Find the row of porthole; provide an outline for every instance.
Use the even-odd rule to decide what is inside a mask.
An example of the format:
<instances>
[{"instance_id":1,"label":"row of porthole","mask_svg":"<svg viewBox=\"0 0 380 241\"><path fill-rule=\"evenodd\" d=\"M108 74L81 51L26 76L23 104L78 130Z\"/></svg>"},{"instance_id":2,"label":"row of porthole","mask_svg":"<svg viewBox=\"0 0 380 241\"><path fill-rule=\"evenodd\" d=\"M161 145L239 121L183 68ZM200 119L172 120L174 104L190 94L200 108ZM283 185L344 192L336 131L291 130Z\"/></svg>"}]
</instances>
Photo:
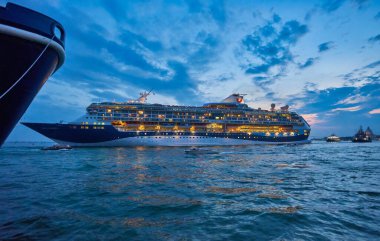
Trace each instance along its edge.
<instances>
[{"instance_id":1,"label":"row of porthole","mask_svg":"<svg viewBox=\"0 0 380 241\"><path fill-rule=\"evenodd\" d=\"M205 138L209 139L212 137L174 137L176 136L170 137L158 137L156 136L153 138L158 139L164 138L167 139L169 138L176 139L174 138L179 139L183 139L181 138L186 139L202 139L200 138L204 139ZM140 138L147 138L145 137L137 137ZM216 138L218 137L213 137Z\"/></svg>"},{"instance_id":2,"label":"row of porthole","mask_svg":"<svg viewBox=\"0 0 380 241\"><path fill-rule=\"evenodd\" d=\"M179 136L178 138L178 136L166 137L159 137L155 136L154 138L156 139L167 138L165 139L169 138L176 139L174 138L181 139L196 139L207 138L209 139L213 137L183 137ZM249 138L244 137L242 138L241 139L253 139L251 138ZM223 137L226 139L230 139L229 137ZM253 137L254 139L258 139L258 137ZM144 137L137 137L140 138L146 138ZM237 137L238 140L241 137ZM276 139L276 137L272 137L275 139ZM219 137L215 137L213 138L217 138ZM233 138L232 138L231 139L237 139Z\"/></svg>"},{"instance_id":3,"label":"row of porthole","mask_svg":"<svg viewBox=\"0 0 380 241\"><path fill-rule=\"evenodd\" d=\"M209 134L213 135L224 136L234 135L237 136L235 135L243 136L247 134L240 133L232 133L234 134L228 133L205 133L206 136L210 135ZM183 134L181 133L174 133L176 136L181 135ZM276 138L276 136L263 136L261 137L272 137ZM169 133L160 133L163 135L169 135ZM147 135L147 133L145 132L143 133L140 134L142 135ZM140 135L138 131L137 134L138 135ZM250 136L253 134L248 134ZM300 134L296 134L294 135L298 135ZM277 137L281 137L279 136L277 136Z\"/></svg>"}]
</instances>

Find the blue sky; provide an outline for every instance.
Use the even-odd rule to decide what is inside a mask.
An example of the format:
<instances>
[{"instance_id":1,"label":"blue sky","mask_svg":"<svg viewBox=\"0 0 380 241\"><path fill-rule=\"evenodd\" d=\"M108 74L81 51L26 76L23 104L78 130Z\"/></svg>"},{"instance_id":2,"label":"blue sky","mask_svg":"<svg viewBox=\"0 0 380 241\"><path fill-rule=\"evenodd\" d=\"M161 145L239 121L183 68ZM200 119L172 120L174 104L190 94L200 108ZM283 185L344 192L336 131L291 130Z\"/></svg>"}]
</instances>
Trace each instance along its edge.
<instances>
[{"instance_id":1,"label":"blue sky","mask_svg":"<svg viewBox=\"0 0 380 241\"><path fill-rule=\"evenodd\" d=\"M87 0L79 1L61 0L39 1L14 0L13 2L26 6L46 14L60 21L66 29L66 63L45 85L23 117L21 121L46 122L71 121L85 113L85 107L92 102L108 100L124 101L138 96L140 91L153 89L156 94L150 98L150 102L159 103L195 105L220 100L234 92L247 93L246 102L252 107L269 109L271 102L281 106L286 104L309 120L312 126L312 136L320 137L333 133L343 136L353 134L360 125L371 126L376 133L380 133L380 1L370 0L290 1L196 1L131 1ZM10 137L9 141L34 140L43 140L41 136L18 124Z\"/></svg>"}]
</instances>

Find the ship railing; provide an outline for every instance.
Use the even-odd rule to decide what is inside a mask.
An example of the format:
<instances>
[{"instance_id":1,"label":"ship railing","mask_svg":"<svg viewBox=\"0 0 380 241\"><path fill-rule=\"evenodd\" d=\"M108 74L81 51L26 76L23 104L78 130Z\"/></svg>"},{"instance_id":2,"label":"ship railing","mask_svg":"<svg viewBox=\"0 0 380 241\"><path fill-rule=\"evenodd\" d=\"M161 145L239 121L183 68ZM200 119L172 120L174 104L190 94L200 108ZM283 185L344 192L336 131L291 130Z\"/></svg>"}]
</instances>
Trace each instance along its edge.
<instances>
[{"instance_id":1,"label":"ship railing","mask_svg":"<svg viewBox=\"0 0 380 241\"><path fill-rule=\"evenodd\" d=\"M124 118L119 118L118 120L122 121L126 121L147 122L157 122L157 123L161 122L180 123L190 123L188 124L201 123L205 124L209 123L230 124L245 124L272 125L288 125L299 126L303 126L304 124L300 122L284 122L262 121L257 121L235 120L227 120L229 121L221 120L215 120L201 119L203 120L195 119L186 119L174 118L170 119L166 118L165 119L157 118L134 118L128 117L126 118L122 117Z\"/></svg>"},{"instance_id":2,"label":"ship railing","mask_svg":"<svg viewBox=\"0 0 380 241\"><path fill-rule=\"evenodd\" d=\"M267 132L260 131L246 132L233 132L225 131L227 132L222 131L202 130L195 131L181 130L145 130L129 129L122 127L118 127L114 126L118 131L123 132L137 133L137 135L145 135L149 133L153 134L159 134L166 135L169 133L174 133L175 135L179 135L200 134L206 134L204 135L213 134L217 134L225 136L226 135L242 135L240 136L255 134L253 135L262 136L268 136ZM293 134L287 135L283 135L283 133L279 133L278 137L279 136L296 136L303 135L302 133L294 132ZM278 136L271 132L269 136Z\"/></svg>"}]
</instances>

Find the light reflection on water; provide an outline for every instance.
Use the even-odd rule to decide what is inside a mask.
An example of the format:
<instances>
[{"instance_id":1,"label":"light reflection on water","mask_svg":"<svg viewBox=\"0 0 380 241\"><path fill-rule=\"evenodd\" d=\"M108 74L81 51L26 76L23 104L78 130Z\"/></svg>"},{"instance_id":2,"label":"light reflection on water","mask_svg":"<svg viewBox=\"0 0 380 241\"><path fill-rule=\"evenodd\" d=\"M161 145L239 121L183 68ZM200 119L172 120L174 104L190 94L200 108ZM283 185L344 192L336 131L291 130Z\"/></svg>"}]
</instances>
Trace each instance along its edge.
<instances>
[{"instance_id":1,"label":"light reflection on water","mask_svg":"<svg viewBox=\"0 0 380 241\"><path fill-rule=\"evenodd\" d=\"M380 142L364 144L316 142L310 145L286 146L214 147L218 154L188 155L184 153L185 148L146 147L128 148L100 148L74 149L70 151L40 151L38 145L5 147L0 150L0 237L11 239L54 239L58 240L79 239L116 239L173 240L212 239L245 240L254 238L258 240L279 239L312 239L319 240L342 239L377 239L380 235L378 225L380 221L380 193L377 188L380 181Z\"/></svg>"}]
</instances>

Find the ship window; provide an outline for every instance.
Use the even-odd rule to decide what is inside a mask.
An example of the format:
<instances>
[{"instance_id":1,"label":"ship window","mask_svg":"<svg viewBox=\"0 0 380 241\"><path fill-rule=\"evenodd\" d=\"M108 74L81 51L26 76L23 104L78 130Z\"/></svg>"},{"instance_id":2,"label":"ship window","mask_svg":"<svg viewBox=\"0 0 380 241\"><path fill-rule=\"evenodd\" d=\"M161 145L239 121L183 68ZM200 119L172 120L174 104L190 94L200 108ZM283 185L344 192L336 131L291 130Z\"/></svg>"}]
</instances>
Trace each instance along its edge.
<instances>
[{"instance_id":1,"label":"ship window","mask_svg":"<svg viewBox=\"0 0 380 241\"><path fill-rule=\"evenodd\" d=\"M54 33L55 37L56 37L61 40L62 35L62 31L59 27L55 26L53 32L54 30Z\"/></svg>"}]
</instances>

